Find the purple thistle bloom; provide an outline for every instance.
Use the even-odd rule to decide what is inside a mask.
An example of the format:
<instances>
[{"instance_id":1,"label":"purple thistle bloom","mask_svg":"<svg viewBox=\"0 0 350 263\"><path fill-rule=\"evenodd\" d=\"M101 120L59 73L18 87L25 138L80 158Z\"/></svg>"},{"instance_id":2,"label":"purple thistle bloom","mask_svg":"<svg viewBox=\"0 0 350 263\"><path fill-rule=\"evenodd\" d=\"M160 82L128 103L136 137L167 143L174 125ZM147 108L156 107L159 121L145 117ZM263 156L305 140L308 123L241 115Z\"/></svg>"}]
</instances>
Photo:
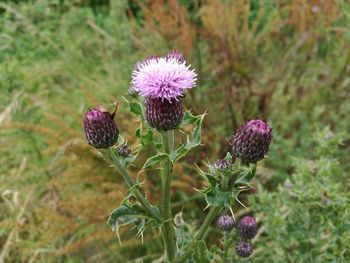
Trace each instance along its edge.
<instances>
[{"instance_id":1,"label":"purple thistle bloom","mask_svg":"<svg viewBox=\"0 0 350 263\"><path fill-rule=\"evenodd\" d=\"M117 126L114 121L115 112L110 113L104 108L99 106L87 112L84 121L84 129L87 140L89 144L98 149L108 148L114 145L117 141L119 133Z\"/></svg>"},{"instance_id":2,"label":"purple thistle bloom","mask_svg":"<svg viewBox=\"0 0 350 263\"><path fill-rule=\"evenodd\" d=\"M230 231L234 226L234 222L232 216L228 215L223 215L221 216L220 216L217 222L217 224L220 230L225 231Z\"/></svg>"},{"instance_id":3,"label":"purple thistle bloom","mask_svg":"<svg viewBox=\"0 0 350 263\"><path fill-rule=\"evenodd\" d=\"M247 239L251 239L255 237L258 231L258 226L254 217L248 216L243 216L238 222L236 226L237 231L242 238Z\"/></svg>"},{"instance_id":4,"label":"purple thistle bloom","mask_svg":"<svg viewBox=\"0 0 350 263\"><path fill-rule=\"evenodd\" d=\"M255 163L260 160L264 158L264 156L267 152L272 138L271 132L272 132L271 128L269 127L267 123L259 119L253 119L244 124L242 127L237 130L233 137L231 142L233 147L233 152L238 158L247 163Z\"/></svg>"},{"instance_id":5,"label":"purple thistle bloom","mask_svg":"<svg viewBox=\"0 0 350 263\"><path fill-rule=\"evenodd\" d=\"M175 50L174 50L170 52L169 52L166 57L169 59L174 58L180 62L181 63L187 62L186 61L184 57L183 57L182 53L179 52Z\"/></svg>"},{"instance_id":6,"label":"purple thistle bloom","mask_svg":"<svg viewBox=\"0 0 350 263\"><path fill-rule=\"evenodd\" d=\"M253 251L252 246L249 242L245 241L238 241L236 244L235 249L236 247L236 253L241 257L245 258L249 257L252 253Z\"/></svg>"},{"instance_id":7,"label":"purple thistle bloom","mask_svg":"<svg viewBox=\"0 0 350 263\"><path fill-rule=\"evenodd\" d=\"M176 52L172 52L164 57L151 57L141 62L136 63L132 76L130 92L136 92L145 97L152 98L161 98L170 101L173 99L178 100L178 97L182 95L185 91L185 90L193 88L196 84L197 76L193 69L186 65L186 62L180 53Z\"/></svg>"}]
</instances>

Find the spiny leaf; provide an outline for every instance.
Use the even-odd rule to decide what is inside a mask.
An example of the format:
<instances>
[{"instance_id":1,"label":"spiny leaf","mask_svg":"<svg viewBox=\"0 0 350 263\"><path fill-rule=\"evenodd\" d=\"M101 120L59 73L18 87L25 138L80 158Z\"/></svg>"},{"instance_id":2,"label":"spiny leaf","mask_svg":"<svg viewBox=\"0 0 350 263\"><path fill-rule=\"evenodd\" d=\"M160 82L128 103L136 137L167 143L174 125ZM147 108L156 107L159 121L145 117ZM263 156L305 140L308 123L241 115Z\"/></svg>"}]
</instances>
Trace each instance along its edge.
<instances>
[{"instance_id":1,"label":"spiny leaf","mask_svg":"<svg viewBox=\"0 0 350 263\"><path fill-rule=\"evenodd\" d=\"M207 173L202 170L196 165L196 169L201 176L208 182L211 188L215 188L218 182L218 178L209 173Z\"/></svg>"},{"instance_id":2,"label":"spiny leaf","mask_svg":"<svg viewBox=\"0 0 350 263\"><path fill-rule=\"evenodd\" d=\"M129 102L129 110L134 114L139 117L143 118L143 116L142 107L140 103L133 102Z\"/></svg>"},{"instance_id":3,"label":"spiny leaf","mask_svg":"<svg viewBox=\"0 0 350 263\"><path fill-rule=\"evenodd\" d=\"M142 103L140 101L134 102L136 101L130 101L124 97L123 96L124 101L128 104L129 108L129 111L135 115L141 118L142 119L144 118L143 109Z\"/></svg>"},{"instance_id":4,"label":"spiny leaf","mask_svg":"<svg viewBox=\"0 0 350 263\"><path fill-rule=\"evenodd\" d=\"M247 184L255 177L256 173L256 164L252 164L248 166L242 166L239 168L243 171L241 171L239 176L235 183L236 184Z\"/></svg>"},{"instance_id":5,"label":"spiny leaf","mask_svg":"<svg viewBox=\"0 0 350 263\"><path fill-rule=\"evenodd\" d=\"M170 154L170 157L173 162L177 161L186 155L189 151L195 147L200 145L201 141L201 128L202 124L205 114L200 115L196 116L192 115L188 110L184 115L183 122L182 120L182 125L186 125L190 124L194 125L194 127L191 133L191 136L187 136L187 140L186 143L180 145L175 151Z\"/></svg>"},{"instance_id":6,"label":"spiny leaf","mask_svg":"<svg viewBox=\"0 0 350 263\"><path fill-rule=\"evenodd\" d=\"M115 227L116 224L121 225L132 223L138 220L142 217L146 217L145 216L142 210L137 208L136 206L131 206L123 205L119 207L118 207L110 214L107 222L110 226Z\"/></svg>"},{"instance_id":7,"label":"spiny leaf","mask_svg":"<svg viewBox=\"0 0 350 263\"><path fill-rule=\"evenodd\" d=\"M232 161L232 156L230 152L227 152L227 153L224 159L230 161Z\"/></svg>"},{"instance_id":8,"label":"spiny leaf","mask_svg":"<svg viewBox=\"0 0 350 263\"><path fill-rule=\"evenodd\" d=\"M170 160L170 158L168 154L164 153L158 153L158 154L147 159L144 165L143 166L142 170L144 170L161 162L166 160Z\"/></svg>"},{"instance_id":9,"label":"spiny leaf","mask_svg":"<svg viewBox=\"0 0 350 263\"><path fill-rule=\"evenodd\" d=\"M146 145L154 143L154 139L153 132L151 129L147 129L146 133L143 134L142 131L143 133L142 127L142 123L139 128L136 129L135 134L140 140L142 146L146 146Z\"/></svg>"},{"instance_id":10,"label":"spiny leaf","mask_svg":"<svg viewBox=\"0 0 350 263\"><path fill-rule=\"evenodd\" d=\"M237 197L238 193L234 191L223 191L217 188L215 189L206 189L203 193L205 196L208 205L211 206L216 206L228 208L231 207L232 204L236 197Z\"/></svg>"}]
</instances>

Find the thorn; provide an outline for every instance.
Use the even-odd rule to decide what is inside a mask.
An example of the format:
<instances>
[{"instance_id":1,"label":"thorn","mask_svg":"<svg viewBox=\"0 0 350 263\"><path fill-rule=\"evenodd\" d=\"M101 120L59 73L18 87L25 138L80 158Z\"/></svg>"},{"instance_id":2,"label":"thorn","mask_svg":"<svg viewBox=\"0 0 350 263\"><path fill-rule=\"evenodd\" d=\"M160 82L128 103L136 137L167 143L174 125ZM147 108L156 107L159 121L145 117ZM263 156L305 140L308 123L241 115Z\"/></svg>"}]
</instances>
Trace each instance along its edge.
<instances>
[{"instance_id":1,"label":"thorn","mask_svg":"<svg viewBox=\"0 0 350 263\"><path fill-rule=\"evenodd\" d=\"M236 199L235 197L236 201L240 204L245 208L247 208L236 196Z\"/></svg>"},{"instance_id":2,"label":"thorn","mask_svg":"<svg viewBox=\"0 0 350 263\"><path fill-rule=\"evenodd\" d=\"M117 226L118 222L117 224L117 221L113 227L113 229L116 233L118 240L119 244L122 245L121 240L119 233L119 230Z\"/></svg>"},{"instance_id":3,"label":"thorn","mask_svg":"<svg viewBox=\"0 0 350 263\"><path fill-rule=\"evenodd\" d=\"M230 207L229 209L230 211L234 221L236 221L232 208Z\"/></svg>"},{"instance_id":4,"label":"thorn","mask_svg":"<svg viewBox=\"0 0 350 263\"><path fill-rule=\"evenodd\" d=\"M119 104L116 100L116 102L114 102L115 109L114 110L111 114L112 119L114 119L115 116L119 109Z\"/></svg>"}]
</instances>

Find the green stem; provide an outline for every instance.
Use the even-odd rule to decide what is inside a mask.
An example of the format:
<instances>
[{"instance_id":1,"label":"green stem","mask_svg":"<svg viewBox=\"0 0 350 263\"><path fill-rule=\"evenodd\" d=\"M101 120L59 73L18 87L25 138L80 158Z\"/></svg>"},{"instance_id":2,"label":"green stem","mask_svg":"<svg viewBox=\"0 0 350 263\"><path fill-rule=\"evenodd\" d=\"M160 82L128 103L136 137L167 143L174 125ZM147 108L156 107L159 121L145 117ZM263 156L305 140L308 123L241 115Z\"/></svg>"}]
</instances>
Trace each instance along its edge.
<instances>
[{"instance_id":1,"label":"green stem","mask_svg":"<svg viewBox=\"0 0 350 263\"><path fill-rule=\"evenodd\" d=\"M212 222L217 216L220 212L221 211L221 207L213 207L215 206L211 207L203 223L199 229L196 233L191 243L186 247L184 252L183 253L175 262L182 262L184 261L191 256L191 254L196 246L198 242L204 238Z\"/></svg>"},{"instance_id":2,"label":"green stem","mask_svg":"<svg viewBox=\"0 0 350 263\"><path fill-rule=\"evenodd\" d=\"M225 231L224 234L224 249L223 258L223 262L229 262L228 259L228 253L230 240L229 239L229 232Z\"/></svg>"},{"instance_id":3,"label":"green stem","mask_svg":"<svg viewBox=\"0 0 350 263\"><path fill-rule=\"evenodd\" d=\"M169 262L173 261L175 257L176 251L176 239L171 208L171 196L170 189L171 191L172 168L172 164L170 160L166 160L161 163L162 190L162 217L164 221L161 229L163 240L165 247L166 257ZM174 144L174 131L161 131L163 151L168 154L173 150Z\"/></svg>"},{"instance_id":4,"label":"green stem","mask_svg":"<svg viewBox=\"0 0 350 263\"><path fill-rule=\"evenodd\" d=\"M134 182L133 182L124 166L122 165L117 157L113 151L112 148L108 148L107 150L114 164L123 178L129 188L131 188L134 186ZM148 214L150 216L154 218L158 221L161 222L160 217L158 213L154 210L149 202L144 196L137 188L133 193L138 202L140 202Z\"/></svg>"}]
</instances>

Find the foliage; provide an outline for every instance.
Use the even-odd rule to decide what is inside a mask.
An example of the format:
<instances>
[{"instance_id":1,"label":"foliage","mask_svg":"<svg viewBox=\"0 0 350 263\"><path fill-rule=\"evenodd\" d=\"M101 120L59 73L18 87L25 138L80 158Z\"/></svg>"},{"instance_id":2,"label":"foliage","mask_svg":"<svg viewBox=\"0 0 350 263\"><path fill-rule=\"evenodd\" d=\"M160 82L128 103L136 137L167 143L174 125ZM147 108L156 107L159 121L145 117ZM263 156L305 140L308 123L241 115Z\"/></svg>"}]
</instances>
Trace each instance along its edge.
<instances>
[{"instance_id":1,"label":"foliage","mask_svg":"<svg viewBox=\"0 0 350 263\"><path fill-rule=\"evenodd\" d=\"M253 258L253 262L263 262L267 257L272 262L290 261L295 262L345 262L349 255L349 238L348 233L350 225L348 204L350 200L348 189L349 186L345 178L336 155L337 149L344 137L340 134L333 134L327 127L315 134L314 141L315 145L314 149L317 154L317 158L308 156L293 158L294 171L290 178L285 181L283 185L279 186L276 192L270 192L259 185L259 195L250 203L259 214L261 221L261 235L257 244L257 253Z\"/></svg>"}]
</instances>

